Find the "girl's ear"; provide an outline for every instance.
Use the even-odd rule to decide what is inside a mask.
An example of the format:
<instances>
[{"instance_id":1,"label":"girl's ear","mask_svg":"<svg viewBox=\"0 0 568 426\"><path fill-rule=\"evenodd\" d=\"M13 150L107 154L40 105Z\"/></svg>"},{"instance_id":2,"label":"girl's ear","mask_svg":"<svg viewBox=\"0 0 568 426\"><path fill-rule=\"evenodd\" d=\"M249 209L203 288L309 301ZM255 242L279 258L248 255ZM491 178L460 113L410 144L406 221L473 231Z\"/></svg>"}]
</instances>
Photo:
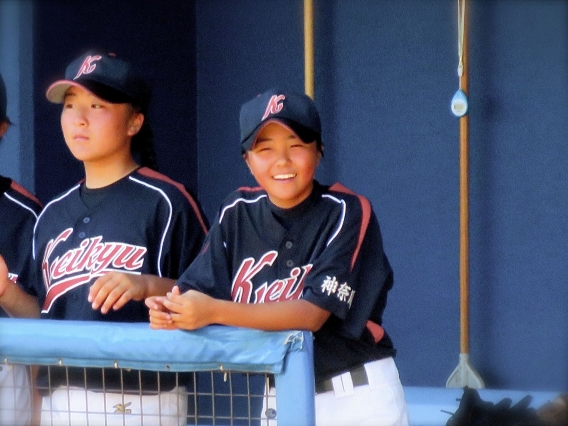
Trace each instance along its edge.
<instances>
[{"instance_id":1,"label":"girl's ear","mask_svg":"<svg viewBox=\"0 0 568 426\"><path fill-rule=\"evenodd\" d=\"M321 148L317 150L317 165L319 165L321 158L322 160L324 147L322 144L320 147Z\"/></svg>"},{"instance_id":2,"label":"girl's ear","mask_svg":"<svg viewBox=\"0 0 568 426\"><path fill-rule=\"evenodd\" d=\"M0 138L2 138L7 131L9 124L8 126L8 122L3 121L1 122L0 123Z\"/></svg>"},{"instance_id":3,"label":"girl's ear","mask_svg":"<svg viewBox=\"0 0 568 426\"><path fill-rule=\"evenodd\" d=\"M248 152L246 152L242 154L246 164L248 168L250 173L253 174L252 169L251 169L248 157Z\"/></svg>"},{"instance_id":4,"label":"girl's ear","mask_svg":"<svg viewBox=\"0 0 568 426\"><path fill-rule=\"evenodd\" d=\"M133 114L133 116L130 121L129 127L127 132L128 136L132 137L137 134L140 130L144 121L144 115L138 112Z\"/></svg>"}]
</instances>

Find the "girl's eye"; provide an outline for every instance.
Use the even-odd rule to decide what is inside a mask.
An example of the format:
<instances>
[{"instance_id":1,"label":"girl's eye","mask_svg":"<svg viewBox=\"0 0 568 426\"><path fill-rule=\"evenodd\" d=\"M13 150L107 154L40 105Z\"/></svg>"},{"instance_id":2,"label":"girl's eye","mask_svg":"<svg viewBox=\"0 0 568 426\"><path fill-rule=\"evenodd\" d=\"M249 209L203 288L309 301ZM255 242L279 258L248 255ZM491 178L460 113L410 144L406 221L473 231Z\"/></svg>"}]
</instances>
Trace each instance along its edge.
<instances>
[{"instance_id":1,"label":"girl's eye","mask_svg":"<svg viewBox=\"0 0 568 426\"><path fill-rule=\"evenodd\" d=\"M254 149L254 151L258 152L267 151L271 149L271 147L267 144L258 144L257 142L257 146Z\"/></svg>"},{"instance_id":2,"label":"girl's eye","mask_svg":"<svg viewBox=\"0 0 568 426\"><path fill-rule=\"evenodd\" d=\"M98 104L93 104L92 103L91 108L96 109L101 109L102 107L102 105Z\"/></svg>"}]
</instances>

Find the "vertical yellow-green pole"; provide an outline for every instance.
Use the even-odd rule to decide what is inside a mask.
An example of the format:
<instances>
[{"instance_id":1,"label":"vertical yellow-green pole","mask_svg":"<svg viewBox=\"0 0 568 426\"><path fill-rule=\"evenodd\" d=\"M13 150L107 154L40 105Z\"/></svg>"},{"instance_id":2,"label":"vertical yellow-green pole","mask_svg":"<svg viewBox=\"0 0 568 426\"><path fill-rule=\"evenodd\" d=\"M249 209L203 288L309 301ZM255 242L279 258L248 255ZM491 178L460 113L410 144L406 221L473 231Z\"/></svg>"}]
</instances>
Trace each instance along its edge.
<instances>
[{"instance_id":1,"label":"vertical yellow-green pole","mask_svg":"<svg viewBox=\"0 0 568 426\"><path fill-rule=\"evenodd\" d=\"M305 93L313 99L314 97L314 65L313 42L313 0L304 0L304 54L305 86Z\"/></svg>"},{"instance_id":2,"label":"vertical yellow-green pole","mask_svg":"<svg viewBox=\"0 0 568 426\"><path fill-rule=\"evenodd\" d=\"M468 183L469 165L468 132L469 134L468 120L469 114L466 114L459 118L460 151L460 302L460 326L461 330L460 353L469 354L469 239L469 187ZM468 48L467 11L464 11L463 40L463 72L459 80L460 89L468 96Z\"/></svg>"}]
</instances>

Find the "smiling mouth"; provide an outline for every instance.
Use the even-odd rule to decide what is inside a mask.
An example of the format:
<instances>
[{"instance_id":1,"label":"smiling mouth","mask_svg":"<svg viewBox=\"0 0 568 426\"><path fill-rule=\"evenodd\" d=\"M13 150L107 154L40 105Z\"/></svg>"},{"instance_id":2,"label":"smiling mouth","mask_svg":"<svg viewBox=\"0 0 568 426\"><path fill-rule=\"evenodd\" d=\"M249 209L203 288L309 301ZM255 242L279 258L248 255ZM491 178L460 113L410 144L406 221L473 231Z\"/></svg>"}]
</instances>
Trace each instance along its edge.
<instances>
[{"instance_id":1,"label":"smiling mouth","mask_svg":"<svg viewBox=\"0 0 568 426\"><path fill-rule=\"evenodd\" d=\"M278 180L284 180L291 179L296 177L296 174L279 174L281 175L277 175L273 176L273 179Z\"/></svg>"}]
</instances>

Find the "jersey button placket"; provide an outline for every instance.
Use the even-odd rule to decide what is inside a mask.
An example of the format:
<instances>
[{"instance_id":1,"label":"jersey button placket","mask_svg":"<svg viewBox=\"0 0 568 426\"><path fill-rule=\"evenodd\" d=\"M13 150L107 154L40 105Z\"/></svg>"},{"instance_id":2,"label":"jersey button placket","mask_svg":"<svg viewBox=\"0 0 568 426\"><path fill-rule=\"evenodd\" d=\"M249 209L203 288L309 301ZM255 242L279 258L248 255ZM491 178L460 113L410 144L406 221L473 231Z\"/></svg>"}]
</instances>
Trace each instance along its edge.
<instances>
[{"instance_id":1,"label":"jersey button placket","mask_svg":"<svg viewBox=\"0 0 568 426\"><path fill-rule=\"evenodd\" d=\"M286 249L290 250L293 246L294 245L292 241L288 240L289 241L286 241L284 245ZM286 266L289 268L295 267L294 266L294 261L290 259L289 258L286 262Z\"/></svg>"},{"instance_id":2,"label":"jersey button placket","mask_svg":"<svg viewBox=\"0 0 568 426\"><path fill-rule=\"evenodd\" d=\"M78 235L80 239L84 239L86 237L86 233L82 231L78 233ZM90 221L91 220L90 217L84 217L82 221L84 224L88 224Z\"/></svg>"}]
</instances>

